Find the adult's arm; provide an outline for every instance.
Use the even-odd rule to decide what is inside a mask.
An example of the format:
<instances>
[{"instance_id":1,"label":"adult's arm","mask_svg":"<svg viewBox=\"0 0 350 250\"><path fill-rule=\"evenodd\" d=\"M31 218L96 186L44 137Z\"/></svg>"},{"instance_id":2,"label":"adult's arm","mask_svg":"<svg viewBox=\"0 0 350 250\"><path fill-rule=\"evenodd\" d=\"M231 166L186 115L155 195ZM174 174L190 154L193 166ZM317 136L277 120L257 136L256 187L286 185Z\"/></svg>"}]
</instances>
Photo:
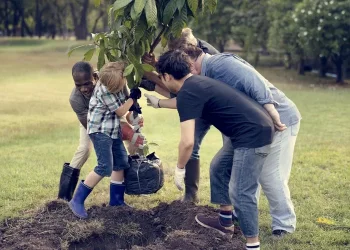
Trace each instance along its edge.
<instances>
[{"instance_id":1,"label":"adult's arm","mask_svg":"<svg viewBox=\"0 0 350 250\"><path fill-rule=\"evenodd\" d=\"M178 148L178 162L177 164L178 168L183 169L187 163L190 158L193 149L194 141L195 125L195 121L196 120L192 119L180 123L181 129L181 137Z\"/></svg>"}]
</instances>

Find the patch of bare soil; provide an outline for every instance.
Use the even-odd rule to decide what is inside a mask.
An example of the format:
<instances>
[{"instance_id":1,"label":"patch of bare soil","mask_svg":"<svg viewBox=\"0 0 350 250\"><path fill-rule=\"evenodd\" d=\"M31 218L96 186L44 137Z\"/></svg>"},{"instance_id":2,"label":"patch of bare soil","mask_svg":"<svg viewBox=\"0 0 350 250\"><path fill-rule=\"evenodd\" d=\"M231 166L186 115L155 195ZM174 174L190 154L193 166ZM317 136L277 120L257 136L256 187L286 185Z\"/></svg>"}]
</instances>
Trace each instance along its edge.
<instances>
[{"instance_id":1,"label":"patch of bare soil","mask_svg":"<svg viewBox=\"0 0 350 250\"><path fill-rule=\"evenodd\" d=\"M241 250L245 249L242 236L239 231L232 236L223 236L216 232L198 225L195 220L195 215L201 213L212 215L218 214L213 208L175 201L170 204L162 203L151 210L139 210L125 207L93 206L88 210L89 218L85 220L78 220L69 209L67 203L63 201L56 200L48 203L32 217L7 220L0 224L0 249L102 249L162 250L169 249L184 249L188 250L203 249L234 249Z\"/></svg>"}]
</instances>

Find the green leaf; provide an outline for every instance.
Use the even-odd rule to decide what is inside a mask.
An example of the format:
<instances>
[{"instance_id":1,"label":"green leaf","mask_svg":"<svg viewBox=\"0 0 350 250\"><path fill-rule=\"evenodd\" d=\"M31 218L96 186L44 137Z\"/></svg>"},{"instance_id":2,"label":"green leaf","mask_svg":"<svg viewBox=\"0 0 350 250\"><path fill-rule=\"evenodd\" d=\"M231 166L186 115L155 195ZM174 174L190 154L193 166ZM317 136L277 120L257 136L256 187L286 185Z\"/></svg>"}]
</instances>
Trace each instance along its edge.
<instances>
[{"instance_id":1,"label":"green leaf","mask_svg":"<svg viewBox=\"0 0 350 250\"><path fill-rule=\"evenodd\" d=\"M155 26L157 23L157 9L156 5L155 0L147 0L145 7L145 12L148 26Z\"/></svg>"},{"instance_id":2,"label":"green leaf","mask_svg":"<svg viewBox=\"0 0 350 250\"><path fill-rule=\"evenodd\" d=\"M78 49L89 46L93 46L93 44L90 44L86 45L81 45L76 47L72 49L67 53L68 57L70 57L73 52Z\"/></svg>"},{"instance_id":3,"label":"green leaf","mask_svg":"<svg viewBox=\"0 0 350 250\"><path fill-rule=\"evenodd\" d=\"M100 44L100 50L99 52L97 66L98 70L100 70L102 68L105 63L105 52L104 41L102 40Z\"/></svg>"},{"instance_id":4,"label":"green leaf","mask_svg":"<svg viewBox=\"0 0 350 250\"><path fill-rule=\"evenodd\" d=\"M126 6L131 2L133 1L131 0L116 0L113 5L113 10L118 10Z\"/></svg>"},{"instance_id":5,"label":"green leaf","mask_svg":"<svg viewBox=\"0 0 350 250\"><path fill-rule=\"evenodd\" d=\"M206 0L206 5L210 11L212 14L216 8L217 4L217 0Z\"/></svg>"},{"instance_id":6,"label":"green leaf","mask_svg":"<svg viewBox=\"0 0 350 250\"><path fill-rule=\"evenodd\" d=\"M174 14L177 9L176 1L172 0L166 5L166 6L164 10L163 17L163 22L164 24L168 24L173 17Z\"/></svg>"},{"instance_id":7,"label":"green leaf","mask_svg":"<svg viewBox=\"0 0 350 250\"><path fill-rule=\"evenodd\" d=\"M125 77L131 74L134 68L134 65L133 64L129 64L125 69L123 75Z\"/></svg>"},{"instance_id":8,"label":"green leaf","mask_svg":"<svg viewBox=\"0 0 350 250\"><path fill-rule=\"evenodd\" d=\"M185 3L185 0L176 0L177 8L179 10L181 10Z\"/></svg>"},{"instance_id":9,"label":"green leaf","mask_svg":"<svg viewBox=\"0 0 350 250\"><path fill-rule=\"evenodd\" d=\"M136 85L134 77L134 73L132 73L126 76L128 86L130 89L135 87Z\"/></svg>"},{"instance_id":10,"label":"green leaf","mask_svg":"<svg viewBox=\"0 0 350 250\"><path fill-rule=\"evenodd\" d=\"M146 20L145 19L143 14L140 19L139 19L135 28L135 41L137 44L142 37L143 37L145 32L147 28Z\"/></svg>"},{"instance_id":11,"label":"green leaf","mask_svg":"<svg viewBox=\"0 0 350 250\"><path fill-rule=\"evenodd\" d=\"M150 72L155 71L155 69L152 65L148 64L141 64L142 69L146 72Z\"/></svg>"},{"instance_id":12,"label":"green leaf","mask_svg":"<svg viewBox=\"0 0 350 250\"><path fill-rule=\"evenodd\" d=\"M92 57L93 56L96 49L97 48L93 48L89 50L84 54L84 59L82 60L86 61L90 61Z\"/></svg>"},{"instance_id":13,"label":"green leaf","mask_svg":"<svg viewBox=\"0 0 350 250\"><path fill-rule=\"evenodd\" d=\"M197 15L196 14L198 7L198 0L187 0L188 5L190 9L193 14L193 15Z\"/></svg>"},{"instance_id":14,"label":"green leaf","mask_svg":"<svg viewBox=\"0 0 350 250\"><path fill-rule=\"evenodd\" d=\"M176 37L180 37L182 29L184 26L184 21L183 23L182 17L178 11L177 10L176 15L173 21L172 26L172 32L175 36Z\"/></svg>"},{"instance_id":15,"label":"green leaf","mask_svg":"<svg viewBox=\"0 0 350 250\"><path fill-rule=\"evenodd\" d=\"M140 16L145 6L146 2L146 0L135 0L134 4L132 8L136 15L136 16Z\"/></svg>"},{"instance_id":16,"label":"green leaf","mask_svg":"<svg viewBox=\"0 0 350 250\"><path fill-rule=\"evenodd\" d=\"M96 8L97 7L100 5L101 1L102 0L94 0L94 4Z\"/></svg>"},{"instance_id":17,"label":"green leaf","mask_svg":"<svg viewBox=\"0 0 350 250\"><path fill-rule=\"evenodd\" d=\"M188 23L187 10L187 6L185 5L182 9L180 14L181 16L182 21L186 24Z\"/></svg>"},{"instance_id":18,"label":"green leaf","mask_svg":"<svg viewBox=\"0 0 350 250\"><path fill-rule=\"evenodd\" d=\"M166 36L162 35L161 40L161 44L164 49L167 45L168 40Z\"/></svg>"}]
</instances>

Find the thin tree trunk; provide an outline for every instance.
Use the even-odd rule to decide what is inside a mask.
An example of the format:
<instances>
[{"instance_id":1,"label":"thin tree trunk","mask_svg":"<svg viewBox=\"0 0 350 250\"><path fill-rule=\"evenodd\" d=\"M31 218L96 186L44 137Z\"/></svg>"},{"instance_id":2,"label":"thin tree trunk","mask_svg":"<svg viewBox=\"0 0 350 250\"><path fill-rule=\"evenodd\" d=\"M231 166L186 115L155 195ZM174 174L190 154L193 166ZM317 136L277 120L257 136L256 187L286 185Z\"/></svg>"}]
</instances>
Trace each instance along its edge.
<instances>
[{"instance_id":1,"label":"thin tree trunk","mask_svg":"<svg viewBox=\"0 0 350 250\"><path fill-rule=\"evenodd\" d=\"M343 60L341 56L339 55L334 55L333 57L333 61L336 67L336 82L339 83L343 83Z\"/></svg>"},{"instance_id":2,"label":"thin tree trunk","mask_svg":"<svg viewBox=\"0 0 350 250\"><path fill-rule=\"evenodd\" d=\"M320 65L319 76L323 78L326 77L327 69L327 57L323 56L321 56L320 59Z\"/></svg>"},{"instance_id":3,"label":"thin tree trunk","mask_svg":"<svg viewBox=\"0 0 350 250\"><path fill-rule=\"evenodd\" d=\"M285 52L284 57L284 65L285 69L289 69L287 70L291 69L292 65L291 60L292 62L291 53L289 52Z\"/></svg>"},{"instance_id":4,"label":"thin tree trunk","mask_svg":"<svg viewBox=\"0 0 350 250\"><path fill-rule=\"evenodd\" d=\"M88 32L87 29L87 13L89 6L89 0L84 0L83 5L83 7L81 13L79 13L80 18L78 22L78 20L75 9L74 3L72 2L71 1L70 6L72 14L73 22L74 26L75 34L77 40L86 40Z\"/></svg>"},{"instance_id":5,"label":"thin tree trunk","mask_svg":"<svg viewBox=\"0 0 350 250\"><path fill-rule=\"evenodd\" d=\"M259 51L257 51L254 58L254 67L258 67L259 62L260 60L260 56Z\"/></svg>"},{"instance_id":6,"label":"thin tree trunk","mask_svg":"<svg viewBox=\"0 0 350 250\"><path fill-rule=\"evenodd\" d=\"M35 15L35 33L40 39L42 35L42 22L41 18L40 7L39 0L36 0Z\"/></svg>"},{"instance_id":7,"label":"thin tree trunk","mask_svg":"<svg viewBox=\"0 0 350 250\"><path fill-rule=\"evenodd\" d=\"M96 30L98 22L104 14L105 13L101 10L98 17L96 19L93 26L92 31L94 33L96 33Z\"/></svg>"},{"instance_id":8,"label":"thin tree trunk","mask_svg":"<svg viewBox=\"0 0 350 250\"><path fill-rule=\"evenodd\" d=\"M299 61L298 73L301 75L305 75L305 60L303 56L301 54Z\"/></svg>"},{"instance_id":9,"label":"thin tree trunk","mask_svg":"<svg viewBox=\"0 0 350 250\"><path fill-rule=\"evenodd\" d=\"M4 35L9 36L11 35L11 32L9 28L9 9L8 0L5 0L5 30L6 34Z\"/></svg>"}]
</instances>

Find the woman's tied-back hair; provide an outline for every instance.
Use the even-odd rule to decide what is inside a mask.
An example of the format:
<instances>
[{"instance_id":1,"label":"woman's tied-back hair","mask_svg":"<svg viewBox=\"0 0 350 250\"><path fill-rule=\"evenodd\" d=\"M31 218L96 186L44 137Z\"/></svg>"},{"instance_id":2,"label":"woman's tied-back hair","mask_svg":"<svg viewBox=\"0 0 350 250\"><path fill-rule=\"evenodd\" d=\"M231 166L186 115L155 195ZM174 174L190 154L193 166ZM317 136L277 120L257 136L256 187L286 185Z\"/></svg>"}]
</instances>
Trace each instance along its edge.
<instances>
[{"instance_id":1,"label":"woman's tied-back hair","mask_svg":"<svg viewBox=\"0 0 350 250\"><path fill-rule=\"evenodd\" d=\"M179 47L183 44L190 44L196 46L197 44L197 40L194 36L191 29L189 28L186 28L182 29L181 35L179 38L175 38L171 36L169 40L168 41L168 49L171 50L179 49Z\"/></svg>"},{"instance_id":2,"label":"woman's tied-back hair","mask_svg":"<svg viewBox=\"0 0 350 250\"><path fill-rule=\"evenodd\" d=\"M87 79L92 77L94 71L92 65L89 63L84 61L80 61L76 63L75 63L72 68L72 76L77 73L81 73L85 74L86 78Z\"/></svg>"},{"instance_id":3,"label":"woman's tied-back hair","mask_svg":"<svg viewBox=\"0 0 350 250\"><path fill-rule=\"evenodd\" d=\"M156 65L157 70L162 76L166 73L171 75L177 80L181 79L182 78L190 73L190 63L188 55L182 51L178 50L174 50L166 52L164 54L160 56L158 61Z\"/></svg>"},{"instance_id":4,"label":"woman's tied-back hair","mask_svg":"<svg viewBox=\"0 0 350 250\"><path fill-rule=\"evenodd\" d=\"M107 90L111 93L116 93L120 92L123 88L126 82L126 78L123 75L123 74L125 67L125 63L120 61L121 62L110 62L104 65L100 71L100 82L104 85L106 86Z\"/></svg>"}]
</instances>

